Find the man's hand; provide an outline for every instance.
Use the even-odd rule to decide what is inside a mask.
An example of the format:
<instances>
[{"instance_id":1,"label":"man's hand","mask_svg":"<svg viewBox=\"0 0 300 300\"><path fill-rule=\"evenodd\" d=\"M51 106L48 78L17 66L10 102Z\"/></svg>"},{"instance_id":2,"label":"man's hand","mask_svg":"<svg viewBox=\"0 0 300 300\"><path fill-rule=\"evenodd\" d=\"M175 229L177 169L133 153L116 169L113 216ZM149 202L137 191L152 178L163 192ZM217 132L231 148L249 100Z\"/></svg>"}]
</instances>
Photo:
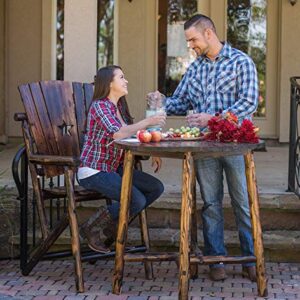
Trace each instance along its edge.
<instances>
[{"instance_id":1,"label":"man's hand","mask_svg":"<svg viewBox=\"0 0 300 300\"><path fill-rule=\"evenodd\" d=\"M163 107L165 96L158 91L154 91L156 92L152 92L148 93L146 97L148 105L150 108L157 109Z\"/></svg>"},{"instance_id":2,"label":"man's hand","mask_svg":"<svg viewBox=\"0 0 300 300\"><path fill-rule=\"evenodd\" d=\"M203 128L207 126L208 122L208 121L214 116L206 113L195 113L197 114L192 114L187 116L186 118L188 123L190 127L198 127Z\"/></svg>"}]
</instances>

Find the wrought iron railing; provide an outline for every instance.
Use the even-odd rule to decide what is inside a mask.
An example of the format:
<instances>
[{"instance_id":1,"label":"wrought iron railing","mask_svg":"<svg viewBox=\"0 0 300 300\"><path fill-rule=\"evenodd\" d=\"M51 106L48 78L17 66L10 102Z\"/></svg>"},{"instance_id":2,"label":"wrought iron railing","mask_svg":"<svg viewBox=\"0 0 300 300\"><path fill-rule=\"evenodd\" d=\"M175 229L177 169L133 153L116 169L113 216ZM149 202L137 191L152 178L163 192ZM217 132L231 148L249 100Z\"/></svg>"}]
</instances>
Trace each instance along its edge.
<instances>
[{"instance_id":1,"label":"wrought iron railing","mask_svg":"<svg viewBox=\"0 0 300 300\"><path fill-rule=\"evenodd\" d=\"M290 80L291 84L291 88L290 115L290 127L289 150L289 159L288 182L288 191L295 192L300 198L300 128L299 130L300 123L300 119L299 115L300 113L299 109L300 103L300 77L291 77Z\"/></svg>"}]
</instances>

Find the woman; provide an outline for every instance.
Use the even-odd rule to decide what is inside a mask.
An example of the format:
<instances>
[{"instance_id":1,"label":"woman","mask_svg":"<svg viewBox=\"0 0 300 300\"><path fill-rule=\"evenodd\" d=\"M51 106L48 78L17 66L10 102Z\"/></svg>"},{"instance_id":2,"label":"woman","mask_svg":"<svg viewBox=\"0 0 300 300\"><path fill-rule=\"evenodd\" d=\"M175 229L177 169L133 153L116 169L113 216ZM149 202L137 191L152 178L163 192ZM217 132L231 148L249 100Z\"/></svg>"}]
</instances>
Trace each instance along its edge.
<instances>
[{"instance_id":1,"label":"woman","mask_svg":"<svg viewBox=\"0 0 300 300\"><path fill-rule=\"evenodd\" d=\"M83 148L81 154L81 165L78 171L79 184L88 189L98 191L114 201L108 208L100 207L95 214L90 217L81 227L80 234L87 239L89 247L94 250L100 252L109 252L108 247L114 242L116 235L116 226L118 218L122 176L123 174L123 152L114 145L113 141L129 137L138 131L152 125L164 126L166 117L162 115L151 116L137 123L133 124L124 96L128 94L127 85L128 81L125 78L121 68L117 66L108 66L98 70L95 82L95 88L92 102L90 106L87 118L86 130ZM134 169L131 198L130 217L134 217L159 197L163 191L163 184L153 176ZM161 160L158 158L153 158L152 165L156 165L156 172L161 168ZM101 235L105 236L104 240Z\"/></svg>"}]
</instances>

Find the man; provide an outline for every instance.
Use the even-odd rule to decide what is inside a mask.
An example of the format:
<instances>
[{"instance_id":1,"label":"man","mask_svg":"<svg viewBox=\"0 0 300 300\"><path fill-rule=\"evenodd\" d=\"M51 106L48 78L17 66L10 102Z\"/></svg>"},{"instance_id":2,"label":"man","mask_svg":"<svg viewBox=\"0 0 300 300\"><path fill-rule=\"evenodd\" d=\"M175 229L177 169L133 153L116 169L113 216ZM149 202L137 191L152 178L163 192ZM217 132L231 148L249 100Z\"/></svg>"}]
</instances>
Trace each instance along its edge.
<instances>
[{"instance_id":1,"label":"man","mask_svg":"<svg viewBox=\"0 0 300 300\"><path fill-rule=\"evenodd\" d=\"M166 98L166 112L170 114L183 115L189 110L194 110L194 114L186 116L190 126L197 126L204 129L215 113L225 113L229 111L237 115L240 121L251 116L256 111L258 100L258 89L256 68L250 57L226 43L221 43L216 34L215 26L211 19L203 15L197 14L190 19L184 24L185 36L189 46L197 53L197 59L191 64L172 97ZM204 203L202 211L204 242L204 255L227 255L224 243L224 225L222 203L224 193L223 188L223 172L225 171L230 195L240 239L242 255L253 255L253 244L245 172L244 157L240 156L200 159L195 162L197 179L200 186L201 194ZM210 265L210 276L212 280L221 280L226 278L226 273L223 264ZM243 264L243 274L252 280L256 281L256 273L254 264ZM159 92L149 93L159 99Z\"/></svg>"}]
</instances>

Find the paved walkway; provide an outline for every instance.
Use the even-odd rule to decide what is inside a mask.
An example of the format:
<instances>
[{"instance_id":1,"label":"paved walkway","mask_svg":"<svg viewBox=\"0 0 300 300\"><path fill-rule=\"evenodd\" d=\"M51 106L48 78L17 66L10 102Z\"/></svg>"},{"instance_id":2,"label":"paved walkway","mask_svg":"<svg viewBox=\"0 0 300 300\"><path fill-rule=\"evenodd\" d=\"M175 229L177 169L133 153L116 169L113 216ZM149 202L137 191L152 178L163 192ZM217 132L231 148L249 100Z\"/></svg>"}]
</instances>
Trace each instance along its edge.
<instances>
[{"instance_id":1,"label":"paved walkway","mask_svg":"<svg viewBox=\"0 0 300 300\"><path fill-rule=\"evenodd\" d=\"M83 299L88 300L173 300L178 299L178 271L175 262L154 263L155 280L145 280L143 265L139 263L125 263L124 281L122 295L118 296L111 294L111 280L113 273L113 261L98 261L94 264L84 263L84 275L86 292L82 294L75 294L73 266L73 260L41 261L28 277L21 276L17 260L11 261L5 260L0 262L0 299L27 299L44 300L48 299L59 300ZM228 299L300 299L300 264L290 263L267 263L267 273L269 280L269 298L256 297L257 293L256 284L241 276L241 265L227 265L228 278L220 282L213 282L208 279L207 266L200 266L199 279L190 281L190 300L211 299L211 300Z\"/></svg>"}]
</instances>

